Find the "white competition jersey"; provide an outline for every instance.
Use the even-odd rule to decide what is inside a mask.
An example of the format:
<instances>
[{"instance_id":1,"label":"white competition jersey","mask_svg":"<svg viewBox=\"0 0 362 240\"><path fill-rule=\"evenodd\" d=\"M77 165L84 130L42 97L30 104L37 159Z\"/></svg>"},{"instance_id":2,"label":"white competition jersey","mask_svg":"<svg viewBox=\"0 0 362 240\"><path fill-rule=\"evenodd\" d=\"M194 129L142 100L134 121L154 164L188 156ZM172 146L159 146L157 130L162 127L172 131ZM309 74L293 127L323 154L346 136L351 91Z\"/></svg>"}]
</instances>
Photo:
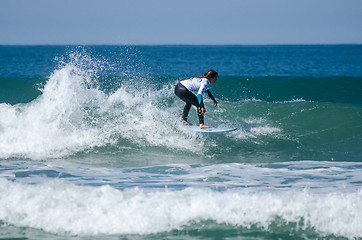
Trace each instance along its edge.
<instances>
[{"instance_id":1,"label":"white competition jersey","mask_svg":"<svg viewBox=\"0 0 362 240\"><path fill-rule=\"evenodd\" d=\"M181 81L181 84L186 87L189 91L197 91L197 94L203 95L204 91L208 90L209 80L206 78L202 78L194 77L189 79Z\"/></svg>"}]
</instances>

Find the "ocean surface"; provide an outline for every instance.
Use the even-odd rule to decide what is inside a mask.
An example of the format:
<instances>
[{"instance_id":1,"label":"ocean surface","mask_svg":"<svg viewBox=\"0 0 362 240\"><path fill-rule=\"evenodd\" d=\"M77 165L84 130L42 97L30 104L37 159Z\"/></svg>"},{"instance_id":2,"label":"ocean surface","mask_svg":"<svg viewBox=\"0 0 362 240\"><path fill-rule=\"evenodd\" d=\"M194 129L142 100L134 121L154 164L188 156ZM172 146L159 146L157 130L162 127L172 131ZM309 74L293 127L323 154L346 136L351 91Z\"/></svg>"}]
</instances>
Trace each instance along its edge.
<instances>
[{"instance_id":1,"label":"ocean surface","mask_svg":"<svg viewBox=\"0 0 362 240\"><path fill-rule=\"evenodd\" d=\"M362 45L275 45L269 46L0 46L0 239L229 239L362 239ZM174 95L174 86L181 80L201 75L210 68L219 72L219 79L209 87L218 102L216 109L210 99L204 97L206 106L205 123L215 127L237 127L237 131L220 134L195 133L181 124L180 119L184 103ZM197 125L196 110L191 109L188 120Z\"/></svg>"}]
</instances>

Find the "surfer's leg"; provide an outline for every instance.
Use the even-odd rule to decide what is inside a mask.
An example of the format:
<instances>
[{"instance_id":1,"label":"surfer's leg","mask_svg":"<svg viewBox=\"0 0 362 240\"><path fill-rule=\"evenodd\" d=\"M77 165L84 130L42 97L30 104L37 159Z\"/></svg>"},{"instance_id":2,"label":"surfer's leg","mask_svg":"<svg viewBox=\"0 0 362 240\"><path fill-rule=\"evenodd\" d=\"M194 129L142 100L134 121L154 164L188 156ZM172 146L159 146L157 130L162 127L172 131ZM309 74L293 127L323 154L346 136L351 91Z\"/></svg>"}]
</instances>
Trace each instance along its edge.
<instances>
[{"instance_id":1,"label":"surfer's leg","mask_svg":"<svg viewBox=\"0 0 362 240\"><path fill-rule=\"evenodd\" d=\"M186 103L186 104L183 111L182 120L186 121L187 123L187 119L191 106L192 106L191 103Z\"/></svg>"},{"instance_id":2,"label":"surfer's leg","mask_svg":"<svg viewBox=\"0 0 362 240\"><path fill-rule=\"evenodd\" d=\"M182 120L187 122L187 118L191 107L193 105L189 103L186 103L185 107L184 108L182 119ZM197 109L197 114L199 119L199 123L202 124L204 124L204 116L201 112L201 108L199 106Z\"/></svg>"},{"instance_id":3,"label":"surfer's leg","mask_svg":"<svg viewBox=\"0 0 362 240\"><path fill-rule=\"evenodd\" d=\"M200 123L203 123L203 114L201 114L201 110L200 105L196 96L180 83L178 83L175 88L175 94L186 103L185 107L184 108L182 119L185 121L187 121L187 117L192 104L198 108L198 114Z\"/></svg>"},{"instance_id":4,"label":"surfer's leg","mask_svg":"<svg viewBox=\"0 0 362 240\"><path fill-rule=\"evenodd\" d=\"M201 108L199 106L197 109L198 119L199 117L199 122L200 124L204 124L204 116L201 112Z\"/></svg>"}]
</instances>

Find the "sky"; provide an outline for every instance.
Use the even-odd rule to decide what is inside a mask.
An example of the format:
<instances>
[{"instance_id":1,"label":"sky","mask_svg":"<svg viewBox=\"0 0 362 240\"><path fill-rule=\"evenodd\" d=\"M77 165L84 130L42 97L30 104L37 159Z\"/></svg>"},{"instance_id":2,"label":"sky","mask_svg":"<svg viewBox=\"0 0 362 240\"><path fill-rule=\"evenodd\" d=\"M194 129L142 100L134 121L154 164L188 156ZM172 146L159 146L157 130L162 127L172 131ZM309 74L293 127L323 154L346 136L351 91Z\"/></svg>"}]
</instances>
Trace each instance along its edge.
<instances>
[{"instance_id":1,"label":"sky","mask_svg":"<svg viewBox=\"0 0 362 240\"><path fill-rule=\"evenodd\" d=\"M194 44L312 44L362 44L362 0L177 0L29 0L0 0L0 45L31 45L66 44L85 45L89 44L136 45Z\"/></svg>"}]
</instances>

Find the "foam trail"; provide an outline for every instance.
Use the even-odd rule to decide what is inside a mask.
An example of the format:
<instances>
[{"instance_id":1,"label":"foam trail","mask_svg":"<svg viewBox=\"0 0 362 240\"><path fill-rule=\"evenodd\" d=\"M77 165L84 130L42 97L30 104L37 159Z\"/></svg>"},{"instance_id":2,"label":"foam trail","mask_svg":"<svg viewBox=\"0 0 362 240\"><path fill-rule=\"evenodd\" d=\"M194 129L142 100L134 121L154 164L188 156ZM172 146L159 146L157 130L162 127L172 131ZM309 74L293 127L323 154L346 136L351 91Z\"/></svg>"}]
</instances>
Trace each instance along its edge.
<instances>
[{"instance_id":1,"label":"foam trail","mask_svg":"<svg viewBox=\"0 0 362 240\"><path fill-rule=\"evenodd\" d=\"M30 185L11 182L0 178L0 220L16 226L39 228L55 234L75 234L86 235L109 234L148 234L181 229L195 221L212 220L219 224L228 224L249 228L255 225L262 229L267 230L279 219L286 223L297 223L296 228L303 230L311 228L322 235L332 234L352 238L362 236L360 225L362 218L362 192L317 194L306 191L289 191L259 192L237 191L216 192L211 190L190 188L179 191L167 191L145 192L138 188L119 191L109 186L95 187L78 186L62 182L58 180L36 185Z\"/></svg>"}]
</instances>

